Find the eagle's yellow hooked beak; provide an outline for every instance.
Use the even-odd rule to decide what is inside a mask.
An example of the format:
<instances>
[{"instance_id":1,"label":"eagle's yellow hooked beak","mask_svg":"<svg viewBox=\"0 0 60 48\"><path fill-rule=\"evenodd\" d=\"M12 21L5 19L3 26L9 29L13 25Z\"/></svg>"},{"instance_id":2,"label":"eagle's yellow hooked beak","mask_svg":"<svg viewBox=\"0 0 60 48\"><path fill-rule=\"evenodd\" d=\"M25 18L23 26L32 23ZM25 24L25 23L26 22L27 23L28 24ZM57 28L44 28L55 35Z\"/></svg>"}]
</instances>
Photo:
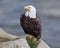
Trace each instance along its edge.
<instances>
[{"instance_id":1,"label":"eagle's yellow hooked beak","mask_svg":"<svg viewBox=\"0 0 60 48\"><path fill-rule=\"evenodd\" d=\"M25 6L24 8L25 10L29 10L31 8L29 6Z\"/></svg>"}]
</instances>

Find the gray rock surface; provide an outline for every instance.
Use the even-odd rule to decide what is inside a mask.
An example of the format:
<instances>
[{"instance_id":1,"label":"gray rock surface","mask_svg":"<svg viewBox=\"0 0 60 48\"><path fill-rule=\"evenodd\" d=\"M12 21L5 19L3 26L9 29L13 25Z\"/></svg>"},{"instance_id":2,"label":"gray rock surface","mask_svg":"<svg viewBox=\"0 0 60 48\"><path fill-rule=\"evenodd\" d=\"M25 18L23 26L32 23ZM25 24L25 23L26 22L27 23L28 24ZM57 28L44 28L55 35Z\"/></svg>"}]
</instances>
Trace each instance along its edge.
<instances>
[{"instance_id":1,"label":"gray rock surface","mask_svg":"<svg viewBox=\"0 0 60 48\"><path fill-rule=\"evenodd\" d=\"M0 48L30 48L30 47L27 42L25 38L23 38L16 40L12 41L2 42L0 42Z\"/></svg>"},{"instance_id":2,"label":"gray rock surface","mask_svg":"<svg viewBox=\"0 0 60 48\"><path fill-rule=\"evenodd\" d=\"M0 28L0 48L30 48L30 47L27 42L26 40L26 36L22 36L18 37L7 33ZM50 48L44 41L40 39L40 42L37 48ZM15 39L18 38L20 39ZM7 41L4 41L5 40Z\"/></svg>"}]
</instances>

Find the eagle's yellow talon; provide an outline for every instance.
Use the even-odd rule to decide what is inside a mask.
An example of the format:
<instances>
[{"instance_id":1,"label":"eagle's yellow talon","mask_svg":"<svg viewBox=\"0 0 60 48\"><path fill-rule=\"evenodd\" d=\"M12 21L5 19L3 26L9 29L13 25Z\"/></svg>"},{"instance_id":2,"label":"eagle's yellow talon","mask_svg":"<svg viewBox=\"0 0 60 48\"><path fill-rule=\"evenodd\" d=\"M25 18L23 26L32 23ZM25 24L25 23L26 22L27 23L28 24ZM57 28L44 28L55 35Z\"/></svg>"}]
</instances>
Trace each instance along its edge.
<instances>
[{"instance_id":1,"label":"eagle's yellow talon","mask_svg":"<svg viewBox=\"0 0 60 48\"><path fill-rule=\"evenodd\" d=\"M31 40L32 36L33 35L28 35L28 39L29 37Z\"/></svg>"},{"instance_id":2,"label":"eagle's yellow talon","mask_svg":"<svg viewBox=\"0 0 60 48\"><path fill-rule=\"evenodd\" d=\"M34 41L37 41L36 37L35 39L34 37Z\"/></svg>"}]
</instances>

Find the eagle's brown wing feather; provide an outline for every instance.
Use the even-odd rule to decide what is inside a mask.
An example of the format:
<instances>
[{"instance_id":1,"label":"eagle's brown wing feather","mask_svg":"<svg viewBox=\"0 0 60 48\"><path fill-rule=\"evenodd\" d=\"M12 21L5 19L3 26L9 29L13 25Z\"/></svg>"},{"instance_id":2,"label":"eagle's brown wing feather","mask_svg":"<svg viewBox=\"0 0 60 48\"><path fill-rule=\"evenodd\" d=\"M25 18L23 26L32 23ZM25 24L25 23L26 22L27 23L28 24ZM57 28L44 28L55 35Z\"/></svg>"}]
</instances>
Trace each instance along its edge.
<instances>
[{"instance_id":1,"label":"eagle's brown wing feather","mask_svg":"<svg viewBox=\"0 0 60 48\"><path fill-rule=\"evenodd\" d=\"M32 35L37 38L40 38L41 36L41 24L40 17L35 18L31 18L27 17L23 14L20 18L20 23L25 33L28 34Z\"/></svg>"}]
</instances>

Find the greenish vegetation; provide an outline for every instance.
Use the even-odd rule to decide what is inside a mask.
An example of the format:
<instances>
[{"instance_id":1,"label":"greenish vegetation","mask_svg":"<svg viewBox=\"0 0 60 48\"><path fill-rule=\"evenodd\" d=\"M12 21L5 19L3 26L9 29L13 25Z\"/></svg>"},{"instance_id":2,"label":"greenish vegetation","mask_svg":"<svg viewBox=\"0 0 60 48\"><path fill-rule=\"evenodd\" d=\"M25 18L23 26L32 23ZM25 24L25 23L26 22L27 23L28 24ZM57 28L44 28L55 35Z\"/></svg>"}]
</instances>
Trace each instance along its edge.
<instances>
[{"instance_id":1,"label":"greenish vegetation","mask_svg":"<svg viewBox=\"0 0 60 48\"><path fill-rule=\"evenodd\" d=\"M29 37L31 36L27 36L26 39L30 47L31 48L37 48L37 47L39 43L39 41L35 38L33 36Z\"/></svg>"}]
</instances>

